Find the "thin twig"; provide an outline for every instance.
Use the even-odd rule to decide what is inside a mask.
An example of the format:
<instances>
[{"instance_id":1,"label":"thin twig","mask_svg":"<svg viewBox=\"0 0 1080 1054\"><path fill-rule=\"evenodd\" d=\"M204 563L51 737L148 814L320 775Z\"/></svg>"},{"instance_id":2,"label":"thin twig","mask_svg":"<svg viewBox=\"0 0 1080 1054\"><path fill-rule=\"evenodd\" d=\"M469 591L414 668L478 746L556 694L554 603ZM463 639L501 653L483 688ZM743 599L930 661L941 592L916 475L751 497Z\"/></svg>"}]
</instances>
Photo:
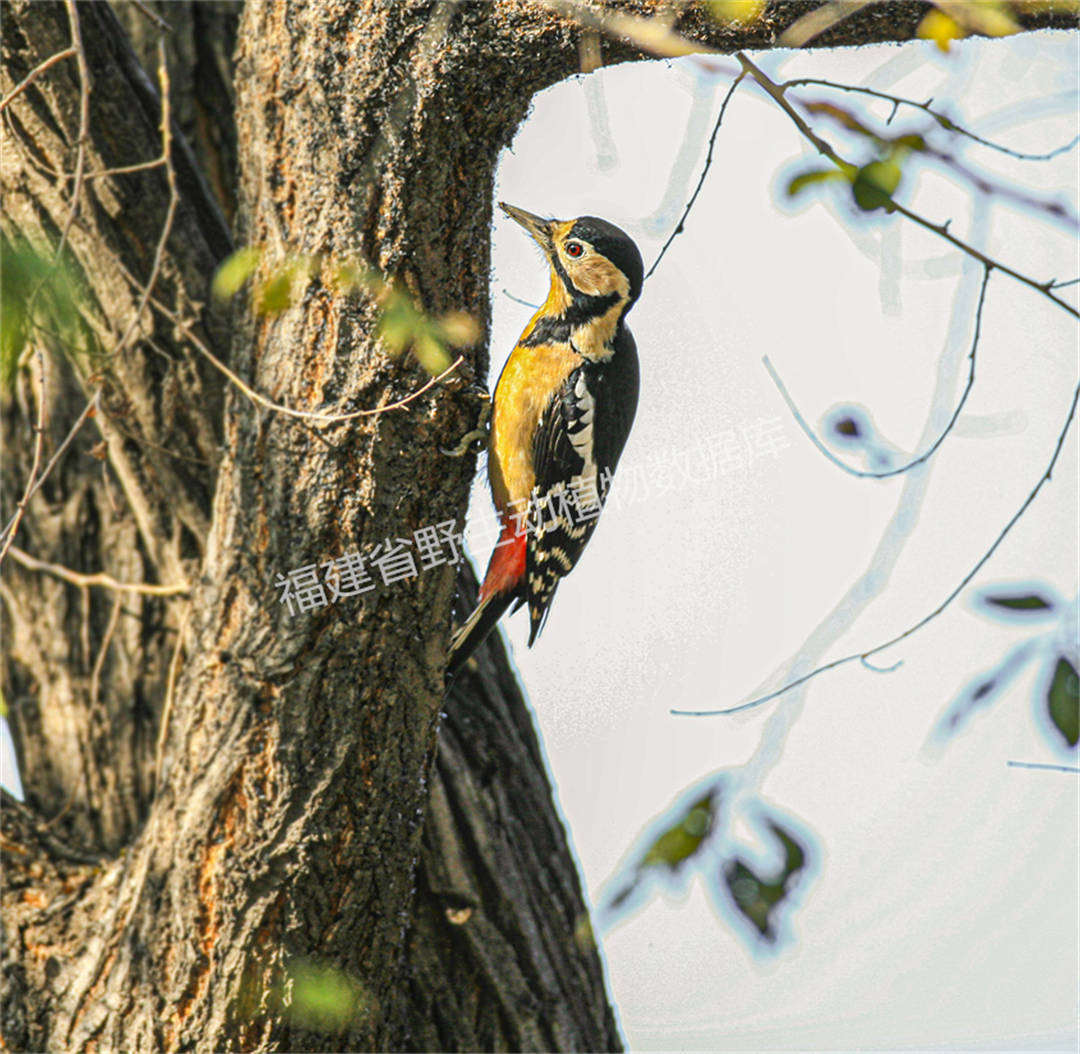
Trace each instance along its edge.
<instances>
[{"instance_id":1,"label":"thin twig","mask_svg":"<svg viewBox=\"0 0 1080 1054\"><path fill-rule=\"evenodd\" d=\"M1075 767L1057 764L1037 763L1010 760L1006 763L1008 767L1036 770L1055 771L1075 774L1080 773L1080 767Z\"/></svg>"},{"instance_id":2,"label":"thin twig","mask_svg":"<svg viewBox=\"0 0 1080 1054\"><path fill-rule=\"evenodd\" d=\"M809 100L799 100L801 106L809 113L820 114L835 121L844 129L853 130L875 142L880 149L890 151L910 140L916 141L908 147L917 156L943 165L982 193L1005 199L1021 207L1046 215L1075 229L1080 228L1080 220L1060 201L1049 200L1002 182L998 182L971 167L947 150L937 147L922 136L909 135L892 138L865 124L850 112L833 104ZM780 85L784 92L788 90L784 85Z\"/></svg>"},{"instance_id":3,"label":"thin twig","mask_svg":"<svg viewBox=\"0 0 1080 1054\"><path fill-rule=\"evenodd\" d=\"M702 54L719 55L717 50L686 38L655 18L610 14L600 15L570 0L543 0L544 6L573 19L583 26L600 30L611 36L626 38L646 52L670 58ZM888 207L912 222L941 237L985 266L991 266L1035 290L1076 318L1080 318L1080 311L1059 297L1053 295L1054 281L1040 282L1021 273L994 259L948 232L949 222L937 224L892 201ZM858 167L842 159L829 144L815 133L785 97L783 86L775 83L740 51L736 56L742 67L780 106L807 140L821 153L849 175L854 175Z\"/></svg>"},{"instance_id":4,"label":"thin twig","mask_svg":"<svg viewBox=\"0 0 1080 1054\"><path fill-rule=\"evenodd\" d=\"M707 711L672 710L671 713L683 716L711 716L732 714L758 707L817 677L821 674L853 662L866 660L911 636L936 618L959 596L998 549L1008 534L1032 504L1046 482L1050 480L1076 412L1080 394L1080 383L1074 390L1068 414L1047 467L1029 494L979 560L937 607L903 632L865 651L853 653L829 662L769 693L733 707Z\"/></svg>"},{"instance_id":5,"label":"thin twig","mask_svg":"<svg viewBox=\"0 0 1080 1054\"><path fill-rule=\"evenodd\" d=\"M134 314L112 353L117 354L123 350L143 315L157 280L164 254L166 244L170 235L179 201L179 197L171 155L171 118L170 85L163 38L158 41L159 63L159 80L161 101L162 158L165 165L169 199L166 215L155 250L150 274Z\"/></svg>"},{"instance_id":6,"label":"thin twig","mask_svg":"<svg viewBox=\"0 0 1080 1054\"><path fill-rule=\"evenodd\" d=\"M314 421L324 424L338 423L381 414L407 405L444 380L464 362L464 354L460 355L440 374L431 378L422 386L402 399L384 406L341 414L297 410L275 402L252 388L216 357L193 330L193 323L176 316L155 299L154 305L182 332L196 349L234 384L253 403L294 418Z\"/></svg>"},{"instance_id":7,"label":"thin twig","mask_svg":"<svg viewBox=\"0 0 1080 1054\"><path fill-rule=\"evenodd\" d=\"M74 45L56 53L38 65L7 95L0 102L0 113L4 110L17 96L27 88L41 75L63 59L76 55L77 49Z\"/></svg>"},{"instance_id":8,"label":"thin twig","mask_svg":"<svg viewBox=\"0 0 1080 1054\"><path fill-rule=\"evenodd\" d=\"M993 182L985 176L969 167L948 152L931 147L927 144L920 153L939 162L973 185L980 192L1007 200L1018 206L1048 215L1054 219L1071 227L1075 230L1080 229L1080 219L1063 204L1058 201L1049 201L1006 184Z\"/></svg>"},{"instance_id":9,"label":"thin twig","mask_svg":"<svg viewBox=\"0 0 1080 1054\"><path fill-rule=\"evenodd\" d=\"M1080 310L1052 293L1053 281L1040 282L1021 273L982 252L949 232L950 221L940 224L936 224L891 199L888 208L921 227L941 237L960 250L988 267L992 267L1037 291L1071 315L1080 319ZM783 88L774 82L740 51L736 57L745 70L790 118L804 137L821 153L846 173L854 173L858 168L840 156L829 143L816 134L785 96Z\"/></svg>"},{"instance_id":10,"label":"thin twig","mask_svg":"<svg viewBox=\"0 0 1080 1054\"><path fill-rule=\"evenodd\" d=\"M154 169L160 167L166 163L164 157L159 157L150 161L126 166L112 168L86 173L84 179L88 181L95 179L135 173Z\"/></svg>"},{"instance_id":11,"label":"thin twig","mask_svg":"<svg viewBox=\"0 0 1080 1054\"><path fill-rule=\"evenodd\" d=\"M1080 310L1059 297L1053 295L1054 281L1040 282L1025 275L992 258L950 233L948 229L950 221L940 224L936 224L922 217L896 202L892 202L889 207L919 226L940 236L963 252L987 266L994 268L1042 294L1049 300L1074 317L1080 320Z\"/></svg>"},{"instance_id":12,"label":"thin twig","mask_svg":"<svg viewBox=\"0 0 1080 1054\"><path fill-rule=\"evenodd\" d=\"M782 89L807 85L821 86L845 92L862 94L892 103L893 110L886 123L891 123L899 107L903 105L925 112L943 129L969 139L981 145L1020 160L1043 161L1050 160L1069 151L1080 142L1080 135L1074 136L1068 143L1049 152L1038 154L1019 151L980 136L958 125L940 111L932 107L933 99L921 102L868 87L841 83L822 78L802 77L785 81L779 85Z\"/></svg>"},{"instance_id":13,"label":"thin twig","mask_svg":"<svg viewBox=\"0 0 1080 1054\"><path fill-rule=\"evenodd\" d=\"M966 386L948 422L936 440L921 454L901 466L883 471L860 470L848 465L825 446L802 415L768 356L764 356L762 362L789 408L796 422L817 449L832 463L850 475L860 478L884 479L900 475L925 462L935 453L953 429L967 401L975 382L976 356L980 335L983 310L988 282L992 271L991 267L984 265L984 273L974 320L974 334L969 355L970 366Z\"/></svg>"},{"instance_id":14,"label":"thin twig","mask_svg":"<svg viewBox=\"0 0 1080 1054\"><path fill-rule=\"evenodd\" d=\"M96 586L121 591L153 596L169 596L190 593L190 588L187 584L171 585L154 585L143 583L130 583L122 582L103 572L88 574L77 572L61 565L40 560L31 556L13 544L10 548L10 554L16 562L30 570L40 571L81 587Z\"/></svg>"},{"instance_id":15,"label":"thin twig","mask_svg":"<svg viewBox=\"0 0 1080 1054\"><path fill-rule=\"evenodd\" d=\"M94 413L101 391L100 387L95 392L86 406L53 456L37 479L33 486L29 488L23 500L28 502L48 477L58 461L85 422ZM0 536L4 541L4 552L6 553L20 517L18 510L9 521ZM1 561L4 553L0 553Z\"/></svg>"},{"instance_id":16,"label":"thin twig","mask_svg":"<svg viewBox=\"0 0 1080 1054\"><path fill-rule=\"evenodd\" d=\"M503 295L511 301L530 308L534 310L538 310L540 305L523 299L512 294L504 287L502 290Z\"/></svg>"},{"instance_id":17,"label":"thin twig","mask_svg":"<svg viewBox=\"0 0 1080 1054\"><path fill-rule=\"evenodd\" d=\"M74 188L69 209L51 266L28 298L27 315L32 316L36 300L61 262L68 236L76 215L82 188L89 120L89 73L82 42L80 24L74 0L65 0L72 40L69 50L76 58L80 79L80 115ZM40 463L45 401L43 357L39 348L38 354L41 371L41 400L35 445L34 461L27 487L15 513L0 535L0 566L9 550L27 504L49 473L56 460L55 455L40 478L36 474ZM60 449L67 445L75 432L71 432ZM83 415L75 426L82 425Z\"/></svg>"},{"instance_id":18,"label":"thin twig","mask_svg":"<svg viewBox=\"0 0 1080 1054\"><path fill-rule=\"evenodd\" d=\"M173 28L170 23L147 7L141 0L131 0L132 4L146 17L156 23L159 29L164 29L165 31L172 32Z\"/></svg>"},{"instance_id":19,"label":"thin twig","mask_svg":"<svg viewBox=\"0 0 1080 1054\"><path fill-rule=\"evenodd\" d=\"M30 498L37 488L37 479L43 451L46 398L44 356L40 348L36 354L39 370L39 401L37 418L33 426L35 437L31 471L23 494L10 521L3 533L0 549L0 566L12 543Z\"/></svg>"},{"instance_id":20,"label":"thin twig","mask_svg":"<svg viewBox=\"0 0 1080 1054\"><path fill-rule=\"evenodd\" d=\"M57 260L61 259L71 227L76 215L82 190L86 151L86 144L89 132L89 108L90 78L81 33L81 28L75 0L65 0L68 17L80 80L80 109L75 176L70 209L62 230L55 256Z\"/></svg>"},{"instance_id":21,"label":"thin twig","mask_svg":"<svg viewBox=\"0 0 1080 1054\"><path fill-rule=\"evenodd\" d=\"M851 113L830 103L800 100L800 105L810 113L823 115L836 121L844 128L857 131L864 136L872 139L882 149L893 149L896 144L912 139L918 140L910 148L916 156L940 163L966 181L981 193L1005 199L1021 207L1044 214L1075 229L1080 228L1080 220L1060 201L1047 200L1003 182L996 182L988 176L970 167L952 153L933 145L923 136L906 136L893 139L864 124Z\"/></svg>"},{"instance_id":22,"label":"thin twig","mask_svg":"<svg viewBox=\"0 0 1080 1054\"><path fill-rule=\"evenodd\" d=\"M601 13L583 6L574 0L540 0L543 6L556 13L572 19L583 27L601 31L610 37L627 39L646 53L666 58L697 57L704 54L720 57L724 54L719 50L689 39L675 31L667 21L654 17L644 17L608 11Z\"/></svg>"},{"instance_id":23,"label":"thin twig","mask_svg":"<svg viewBox=\"0 0 1080 1054\"><path fill-rule=\"evenodd\" d=\"M80 587L80 642L82 646L82 656L87 673L91 667L90 628L91 606L91 595L88 587Z\"/></svg>"},{"instance_id":24,"label":"thin twig","mask_svg":"<svg viewBox=\"0 0 1080 1054\"><path fill-rule=\"evenodd\" d=\"M712 164L714 145L729 103L737 87L746 75L745 69L734 80L724 98L708 142L708 147L705 161L696 186L686 205L678 223L662 247L658 255L646 274L645 279L650 278L676 237L683 232L686 221L704 184L708 172Z\"/></svg>"}]
</instances>

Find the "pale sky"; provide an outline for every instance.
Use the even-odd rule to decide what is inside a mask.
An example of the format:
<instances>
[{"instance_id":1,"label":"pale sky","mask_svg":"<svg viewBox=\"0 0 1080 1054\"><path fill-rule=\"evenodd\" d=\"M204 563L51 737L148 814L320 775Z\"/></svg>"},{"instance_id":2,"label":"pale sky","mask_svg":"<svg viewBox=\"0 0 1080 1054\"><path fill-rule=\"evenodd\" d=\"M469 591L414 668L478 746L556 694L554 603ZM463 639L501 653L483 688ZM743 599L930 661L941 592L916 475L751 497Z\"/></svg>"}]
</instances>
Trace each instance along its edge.
<instances>
[{"instance_id":1,"label":"pale sky","mask_svg":"<svg viewBox=\"0 0 1080 1054\"><path fill-rule=\"evenodd\" d=\"M509 620L508 634L541 731L562 809L594 903L648 823L703 776L744 765L750 788L816 836L819 866L780 953L759 959L714 910L700 878L676 896L658 896L602 938L611 987L631 1048L688 1050L1077 1049L1077 776L1006 768L1007 760L1062 762L1034 718L1032 670L943 751L925 748L931 728L960 689L1033 631L988 621L965 596L919 635L880 658L905 665L887 676L853 666L821 676L804 695L736 717L684 718L668 711L738 704L787 663L869 567L906 482L857 480L834 468L802 437L760 361L767 353L812 426L839 402L861 404L887 439L907 453L924 450L939 361L948 346L947 411L962 390L980 277L936 238L898 222L857 221L816 194L796 209L774 203L797 161L817 163L786 117L752 91L738 91L718 138L714 164L691 219L628 318L641 354L643 384L637 420L617 476L626 500L608 508L582 562L561 586L543 636L530 652L524 615ZM825 637L813 663L887 640L933 608L979 558L1044 470L1075 386L1077 331L1069 316L997 274L988 288L975 388L959 425L925 473L925 495L887 549L863 613ZM623 225L651 263L696 182L709 130L732 74L708 75L690 61L625 65L545 91L499 167L496 199L560 218L593 213ZM760 57L767 70L864 84L920 99L935 95L982 134L1024 151L1048 151L1077 134L1077 36L1060 34L957 46L949 57L919 44ZM952 179L922 178L913 203L1039 279L1080 275L1074 236L995 200L978 220ZM1075 427L1052 483L976 581L977 586L1031 579L1077 595ZM537 251L511 220L495 218L492 381L531 312L502 293L540 303L548 280ZM788 448L695 484L680 469L690 451L764 422L781 423ZM1021 162L965 146L962 157L1002 178L1076 202L1076 150L1051 163ZM481 473L470 513L477 524L491 512Z\"/></svg>"},{"instance_id":2,"label":"pale sky","mask_svg":"<svg viewBox=\"0 0 1080 1054\"><path fill-rule=\"evenodd\" d=\"M648 824L700 779L722 770L741 772L747 803L759 798L812 836L817 865L779 952L758 956L715 909L698 877L677 894L660 894L601 937L610 985L628 1044L638 1050L1075 1050L1078 1042L1078 777L1005 767L1008 760L1077 763L1054 748L1033 710L1034 667L943 750L925 746L933 725L962 688L1035 630L989 621L964 594L941 618L880 659L904 664L886 675L852 665L817 678L805 691L738 717L678 718L668 711L735 705L783 676L800 650L811 664L884 641L932 609L979 558L1043 472L1066 413L1077 371L1077 329L1066 314L997 273L989 284L975 390L957 427L918 482L855 480L827 462L799 432L760 360L767 354L813 427L838 403L861 405L888 441L908 454L925 449L962 390L980 276L938 240L899 221L861 220L816 192L795 208L775 204L788 175L815 160L788 120L752 90L739 89L718 138L714 164L690 221L628 317L641 354L642 390L637 419L617 477L623 500L608 507L581 563L561 586L543 636L530 652L524 615L509 620L507 633L534 711L588 894L595 903ZM496 199L559 218L597 214L624 226L651 263L697 179L709 130L734 67L713 75L686 61L630 64L569 81L543 93L499 168ZM1040 34L1005 42L959 44L948 57L920 44L760 57L769 72L839 79L921 99L933 95L975 131L1022 150L1047 151L1077 134L1077 35ZM1038 279L1080 275L1074 235L995 199L973 219L968 195L946 176L922 177L913 206ZM1075 425L1052 481L975 583L1051 583L1064 598L1077 596L1077 447ZM547 287L537 250L508 218L494 220L492 383L531 311L502 292L538 304ZM1049 163L1022 162L964 145L966 162L1033 190L1076 203L1076 149ZM685 476L694 456L733 437L745 445L724 471L693 483ZM480 472L470 513L477 529L491 512ZM3 782L16 786L5 729ZM931 416L940 363L945 397ZM770 455L763 426L787 444ZM472 547L482 569L489 549Z\"/></svg>"}]
</instances>

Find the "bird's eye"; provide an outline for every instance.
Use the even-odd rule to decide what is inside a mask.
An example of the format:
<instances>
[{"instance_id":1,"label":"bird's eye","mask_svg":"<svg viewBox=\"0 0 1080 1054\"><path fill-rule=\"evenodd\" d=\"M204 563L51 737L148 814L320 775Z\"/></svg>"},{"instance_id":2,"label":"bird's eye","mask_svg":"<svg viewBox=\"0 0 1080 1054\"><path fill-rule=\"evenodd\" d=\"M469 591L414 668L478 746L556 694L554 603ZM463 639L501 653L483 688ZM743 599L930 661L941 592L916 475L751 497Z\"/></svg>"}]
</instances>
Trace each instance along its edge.
<instances>
[{"instance_id":1,"label":"bird's eye","mask_svg":"<svg viewBox=\"0 0 1080 1054\"><path fill-rule=\"evenodd\" d=\"M566 243L565 250L567 255L573 258L578 258L582 256L584 252L584 248L580 243L573 241Z\"/></svg>"}]
</instances>

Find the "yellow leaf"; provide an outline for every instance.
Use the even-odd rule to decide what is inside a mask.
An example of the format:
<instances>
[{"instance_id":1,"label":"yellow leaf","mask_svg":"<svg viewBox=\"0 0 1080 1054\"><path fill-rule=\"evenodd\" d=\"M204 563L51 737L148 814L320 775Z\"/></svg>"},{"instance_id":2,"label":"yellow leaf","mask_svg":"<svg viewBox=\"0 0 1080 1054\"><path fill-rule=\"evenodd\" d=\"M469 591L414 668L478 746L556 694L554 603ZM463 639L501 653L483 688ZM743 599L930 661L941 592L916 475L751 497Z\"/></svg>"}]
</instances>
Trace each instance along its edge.
<instances>
[{"instance_id":1,"label":"yellow leaf","mask_svg":"<svg viewBox=\"0 0 1080 1054\"><path fill-rule=\"evenodd\" d=\"M937 47L944 52L948 52L951 40L964 38L967 34L964 29L950 16L935 8L927 13L921 21L915 34L922 39L933 40Z\"/></svg>"},{"instance_id":2,"label":"yellow leaf","mask_svg":"<svg viewBox=\"0 0 1080 1054\"><path fill-rule=\"evenodd\" d=\"M472 316L464 312L452 312L442 317L439 323L441 334L446 342L453 347L464 347L474 344L481 338L481 328Z\"/></svg>"},{"instance_id":3,"label":"yellow leaf","mask_svg":"<svg viewBox=\"0 0 1080 1054\"><path fill-rule=\"evenodd\" d=\"M1020 27L1013 15L1004 4L985 1L981 3L968 3L958 10L957 14L969 31L996 37L1010 35L1020 31Z\"/></svg>"},{"instance_id":4,"label":"yellow leaf","mask_svg":"<svg viewBox=\"0 0 1080 1054\"><path fill-rule=\"evenodd\" d=\"M723 22L737 22L745 24L755 21L760 17L766 7L765 0L709 0L709 7L716 20Z\"/></svg>"}]
</instances>

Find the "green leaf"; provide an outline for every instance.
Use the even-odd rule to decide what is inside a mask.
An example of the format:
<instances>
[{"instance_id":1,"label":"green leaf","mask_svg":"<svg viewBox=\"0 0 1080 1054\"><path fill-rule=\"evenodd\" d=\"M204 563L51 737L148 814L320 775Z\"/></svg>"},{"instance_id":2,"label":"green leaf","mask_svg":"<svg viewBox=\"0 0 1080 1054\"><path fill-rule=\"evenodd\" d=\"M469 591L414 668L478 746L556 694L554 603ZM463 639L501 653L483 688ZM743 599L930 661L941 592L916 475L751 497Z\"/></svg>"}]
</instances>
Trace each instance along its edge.
<instances>
[{"instance_id":1,"label":"green leaf","mask_svg":"<svg viewBox=\"0 0 1080 1054\"><path fill-rule=\"evenodd\" d=\"M1070 747L1076 747L1080 737L1080 683L1075 667L1063 656L1059 656L1048 692L1047 699L1048 712L1052 722L1065 739Z\"/></svg>"},{"instance_id":2,"label":"green leaf","mask_svg":"<svg viewBox=\"0 0 1080 1054\"><path fill-rule=\"evenodd\" d=\"M233 252L218 268L212 283L212 295L219 300L231 299L254 273L262 256L262 250L258 247L246 247Z\"/></svg>"},{"instance_id":3,"label":"green leaf","mask_svg":"<svg viewBox=\"0 0 1080 1054\"><path fill-rule=\"evenodd\" d=\"M910 133L896 137L889 142L895 151L900 151L926 152L927 148L927 143L923 136L915 133Z\"/></svg>"},{"instance_id":4,"label":"green leaf","mask_svg":"<svg viewBox=\"0 0 1080 1054\"><path fill-rule=\"evenodd\" d=\"M1036 610L1047 610L1053 608L1053 604L1037 594L1025 594L1009 595L1005 594L987 595L983 598L987 604L1015 611Z\"/></svg>"},{"instance_id":5,"label":"green leaf","mask_svg":"<svg viewBox=\"0 0 1080 1054\"><path fill-rule=\"evenodd\" d=\"M417 313L407 297L396 291L391 294L383 305L377 326L377 332L380 339L387 347L393 356L400 356L413 341L417 328Z\"/></svg>"},{"instance_id":6,"label":"green leaf","mask_svg":"<svg viewBox=\"0 0 1080 1054\"><path fill-rule=\"evenodd\" d=\"M887 160L879 160L868 163L857 171L852 189L856 204L864 211L873 211L879 208L889 208L892 202L891 197L899 185L902 173L900 167L895 162Z\"/></svg>"},{"instance_id":7,"label":"green leaf","mask_svg":"<svg viewBox=\"0 0 1080 1054\"><path fill-rule=\"evenodd\" d=\"M291 303L292 288L296 270L287 266L281 268L269 277L265 284L261 288L256 309L258 314L266 314L275 313L285 310Z\"/></svg>"},{"instance_id":8,"label":"green leaf","mask_svg":"<svg viewBox=\"0 0 1080 1054\"><path fill-rule=\"evenodd\" d=\"M47 247L38 248L25 242L0 237L0 390L8 392L14 380L24 353L37 326L51 346L68 355L87 350L88 336L79 315L80 288L73 271Z\"/></svg>"},{"instance_id":9,"label":"green leaf","mask_svg":"<svg viewBox=\"0 0 1080 1054\"><path fill-rule=\"evenodd\" d=\"M271 272L259 291L256 306L256 313L261 314L277 313L286 309L292 304L297 292L297 287L305 283L318 265L318 258L299 254L287 256L276 269Z\"/></svg>"},{"instance_id":10,"label":"green leaf","mask_svg":"<svg viewBox=\"0 0 1080 1054\"><path fill-rule=\"evenodd\" d=\"M413 347L414 354L425 370L432 376L437 376L447 370L452 361L443 344L429 332L422 332L417 334Z\"/></svg>"},{"instance_id":11,"label":"green leaf","mask_svg":"<svg viewBox=\"0 0 1080 1054\"><path fill-rule=\"evenodd\" d=\"M737 909L755 928L762 937L771 942L777 938L776 917L795 886L795 880L806 865L806 851L789 830L774 822L766 820L766 825L784 849L784 864L775 876L762 876L741 859L735 858L726 863L723 870L724 879Z\"/></svg>"},{"instance_id":12,"label":"green leaf","mask_svg":"<svg viewBox=\"0 0 1080 1054\"><path fill-rule=\"evenodd\" d=\"M330 965L307 960L301 960L291 964L288 971L291 988L291 1001L287 1009L289 1019L300 1028L323 1032L338 1032L348 1027L356 1018L367 1010L369 1002L360 983L342 971Z\"/></svg>"},{"instance_id":13,"label":"green leaf","mask_svg":"<svg viewBox=\"0 0 1080 1054\"><path fill-rule=\"evenodd\" d=\"M838 168L829 168L827 169L814 169L798 173L790 179L785 189L788 197L794 197L810 186L820 183L845 179L844 175Z\"/></svg>"},{"instance_id":14,"label":"green leaf","mask_svg":"<svg viewBox=\"0 0 1080 1054\"><path fill-rule=\"evenodd\" d=\"M711 829L713 814L713 796L711 792L693 803L686 812L656 838L647 850L642 861L642 867L663 866L670 870L677 869L697 852Z\"/></svg>"}]
</instances>

